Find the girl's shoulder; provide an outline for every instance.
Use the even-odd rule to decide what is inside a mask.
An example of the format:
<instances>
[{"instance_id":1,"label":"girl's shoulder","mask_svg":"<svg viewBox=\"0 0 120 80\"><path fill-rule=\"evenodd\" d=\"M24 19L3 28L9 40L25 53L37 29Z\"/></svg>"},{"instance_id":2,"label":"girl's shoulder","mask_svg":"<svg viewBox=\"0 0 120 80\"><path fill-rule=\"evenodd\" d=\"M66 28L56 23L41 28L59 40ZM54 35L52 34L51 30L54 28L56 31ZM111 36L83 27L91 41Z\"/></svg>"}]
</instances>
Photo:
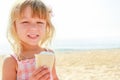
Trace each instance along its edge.
<instances>
[{"instance_id":1,"label":"girl's shoulder","mask_svg":"<svg viewBox=\"0 0 120 80\"><path fill-rule=\"evenodd\" d=\"M8 62L6 61L14 63L17 61L13 58L14 57L10 55L6 55L4 59L4 62Z\"/></svg>"},{"instance_id":2,"label":"girl's shoulder","mask_svg":"<svg viewBox=\"0 0 120 80\"><path fill-rule=\"evenodd\" d=\"M6 67L9 68L7 67L12 68L16 68L17 62L11 55L7 55L7 57L6 55L3 61L3 67Z\"/></svg>"},{"instance_id":3,"label":"girl's shoulder","mask_svg":"<svg viewBox=\"0 0 120 80\"><path fill-rule=\"evenodd\" d=\"M12 56L8 55L10 56L5 56L2 67L2 71L3 75L2 78L6 80L15 80L16 76L17 67L16 69L17 63L16 61Z\"/></svg>"}]
</instances>

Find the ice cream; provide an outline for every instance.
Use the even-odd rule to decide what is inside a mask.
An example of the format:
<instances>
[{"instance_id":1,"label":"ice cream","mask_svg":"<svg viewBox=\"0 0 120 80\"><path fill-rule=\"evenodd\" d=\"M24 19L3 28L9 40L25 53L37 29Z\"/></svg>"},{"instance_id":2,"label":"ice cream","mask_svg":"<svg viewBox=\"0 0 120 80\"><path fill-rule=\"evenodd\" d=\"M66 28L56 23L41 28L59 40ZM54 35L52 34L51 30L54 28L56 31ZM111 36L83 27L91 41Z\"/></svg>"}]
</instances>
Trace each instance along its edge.
<instances>
[{"instance_id":1,"label":"ice cream","mask_svg":"<svg viewBox=\"0 0 120 80\"><path fill-rule=\"evenodd\" d=\"M42 53L38 54L35 55L36 65L37 68L41 66L46 66L51 69L52 69L54 62L54 54L51 52L40 52Z\"/></svg>"}]
</instances>

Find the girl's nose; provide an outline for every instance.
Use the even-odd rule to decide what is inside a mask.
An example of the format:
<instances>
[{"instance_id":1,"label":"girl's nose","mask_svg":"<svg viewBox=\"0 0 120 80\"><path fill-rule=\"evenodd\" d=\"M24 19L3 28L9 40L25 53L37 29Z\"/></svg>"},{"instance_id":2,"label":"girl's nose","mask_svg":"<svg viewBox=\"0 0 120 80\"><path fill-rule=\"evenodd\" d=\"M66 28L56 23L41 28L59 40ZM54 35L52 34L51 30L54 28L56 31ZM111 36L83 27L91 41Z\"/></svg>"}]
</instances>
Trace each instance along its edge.
<instances>
[{"instance_id":1,"label":"girl's nose","mask_svg":"<svg viewBox=\"0 0 120 80\"><path fill-rule=\"evenodd\" d=\"M37 25L35 24L31 24L30 26L30 30L37 30Z\"/></svg>"}]
</instances>

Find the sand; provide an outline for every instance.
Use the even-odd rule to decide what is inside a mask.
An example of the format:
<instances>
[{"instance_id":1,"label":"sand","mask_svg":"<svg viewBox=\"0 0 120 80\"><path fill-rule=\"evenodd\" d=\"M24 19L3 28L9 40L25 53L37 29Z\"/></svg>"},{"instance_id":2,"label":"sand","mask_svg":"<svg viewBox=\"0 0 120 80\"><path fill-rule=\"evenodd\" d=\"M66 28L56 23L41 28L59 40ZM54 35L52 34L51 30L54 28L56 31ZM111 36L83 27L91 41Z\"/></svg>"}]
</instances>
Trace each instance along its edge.
<instances>
[{"instance_id":1,"label":"sand","mask_svg":"<svg viewBox=\"0 0 120 80\"><path fill-rule=\"evenodd\" d=\"M60 79L61 80L120 80L120 50L118 49L112 49L110 50L97 50L81 51L72 51L60 52L56 52L56 63L57 73Z\"/></svg>"},{"instance_id":2,"label":"sand","mask_svg":"<svg viewBox=\"0 0 120 80\"><path fill-rule=\"evenodd\" d=\"M120 49L110 49L108 50L93 50L83 51L79 50L69 51L57 51L55 52L56 60L56 68L57 74L60 80L120 80ZM3 58L4 57L0 56L0 64L2 64L1 62ZM1 69L0 71L1 72ZM1 73L0 74L1 76Z\"/></svg>"}]
</instances>

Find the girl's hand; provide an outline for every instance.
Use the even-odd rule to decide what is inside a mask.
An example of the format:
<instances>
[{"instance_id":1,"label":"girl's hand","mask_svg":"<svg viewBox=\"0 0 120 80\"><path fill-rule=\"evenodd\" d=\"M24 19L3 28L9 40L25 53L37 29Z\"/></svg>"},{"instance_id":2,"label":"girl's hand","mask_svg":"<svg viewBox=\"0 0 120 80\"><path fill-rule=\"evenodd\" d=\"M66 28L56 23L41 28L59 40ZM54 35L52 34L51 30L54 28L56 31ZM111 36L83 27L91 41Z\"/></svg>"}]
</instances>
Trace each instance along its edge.
<instances>
[{"instance_id":1,"label":"girl's hand","mask_svg":"<svg viewBox=\"0 0 120 80\"><path fill-rule=\"evenodd\" d=\"M50 80L50 71L47 67L43 66L35 70L31 76L30 76L29 80Z\"/></svg>"}]
</instances>

